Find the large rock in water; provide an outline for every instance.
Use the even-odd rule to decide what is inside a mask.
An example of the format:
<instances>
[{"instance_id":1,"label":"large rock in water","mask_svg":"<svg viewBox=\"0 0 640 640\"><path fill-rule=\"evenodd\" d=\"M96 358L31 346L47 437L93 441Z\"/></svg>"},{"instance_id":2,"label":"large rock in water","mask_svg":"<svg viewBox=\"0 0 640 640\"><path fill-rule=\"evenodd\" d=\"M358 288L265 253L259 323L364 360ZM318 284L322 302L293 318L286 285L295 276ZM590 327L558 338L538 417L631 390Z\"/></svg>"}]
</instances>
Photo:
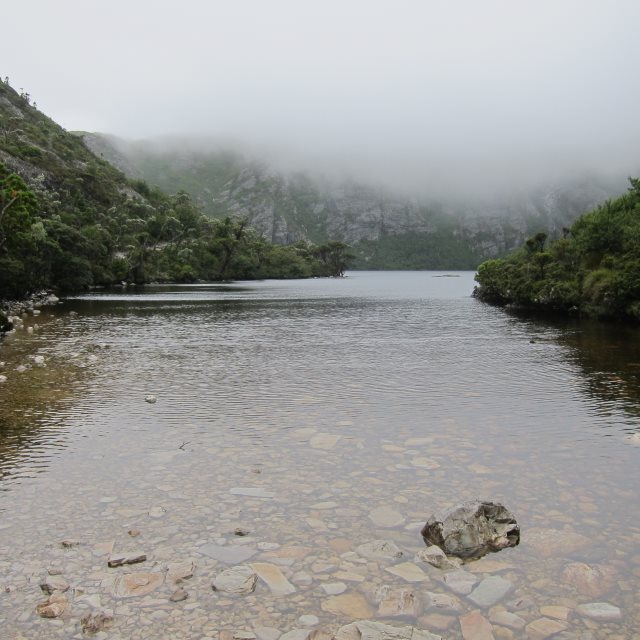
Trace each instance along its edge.
<instances>
[{"instance_id":1,"label":"large rock in water","mask_svg":"<svg viewBox=\"0 0 640 640\"><path fill-rule=\"evenodd\" d=\"M438 545L446 554L461 557L480 557L490 552L517 545L520 538L520 530L515 518L509 510L499 503L475 501L470 501L456 505L430 517L421 532L426 544Z\"/></svg>"}]
</instances>

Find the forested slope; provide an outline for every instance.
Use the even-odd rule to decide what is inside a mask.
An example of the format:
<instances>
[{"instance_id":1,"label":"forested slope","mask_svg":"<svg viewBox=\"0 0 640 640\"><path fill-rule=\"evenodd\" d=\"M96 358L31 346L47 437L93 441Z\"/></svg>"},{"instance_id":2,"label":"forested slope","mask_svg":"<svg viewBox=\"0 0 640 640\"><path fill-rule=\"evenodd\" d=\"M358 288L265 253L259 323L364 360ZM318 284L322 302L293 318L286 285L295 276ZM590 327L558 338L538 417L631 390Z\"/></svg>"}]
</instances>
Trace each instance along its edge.
<instances>
[{"instance_id":1,"label":"forested slope","mask_svg":"<svg viewBox=\"0 0 640 640\"><path fill-rule=\"evenodd\" d=\"M37 289L52 288L64 292L125 281L143 283L155 280L170 281L216 280L271 277L305 277L313 275L340 275L346 266L346 246L337 242L318 247L303 242L289 247L275 246L251 229L244 218L229 216L217 220L204 216L185 191L167 195L139 180L130 180L123 173L92 153L80 138L69 133L39 111L27 93L17 94L6 81L0 83L0 298L20 298Z\"/></svg>"},{"instance_id":2,"label":"forested slope","mask_svg":"<svg viewBox=\"0 0 640 640\"><path fill-rule=\"evenodd\" d=\"M564 237L546 247L546 234L540 233L529 239L521 249L505 259L489 260L480 265L476 279L478 283L475 294L480 300L501 305L509 304L523 308L557 311L600 318L610 318L640 321L640 179L630 179L631 185L626 194L607 202L581 217L564 232Z\"/></svg>"}]
</instances>

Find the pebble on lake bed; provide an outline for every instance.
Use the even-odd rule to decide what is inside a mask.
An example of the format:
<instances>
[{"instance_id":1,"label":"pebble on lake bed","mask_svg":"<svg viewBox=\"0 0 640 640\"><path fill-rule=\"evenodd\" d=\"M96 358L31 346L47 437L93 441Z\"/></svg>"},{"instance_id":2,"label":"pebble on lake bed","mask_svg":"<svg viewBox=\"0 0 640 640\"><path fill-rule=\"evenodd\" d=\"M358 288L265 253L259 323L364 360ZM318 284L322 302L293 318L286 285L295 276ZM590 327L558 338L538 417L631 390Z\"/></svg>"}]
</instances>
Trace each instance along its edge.
<instances>
[{"instance_id":1,"label":"pebble on lake bed","mask_svg":"<svg viewBox=\"0 0 640 640\"><path fill-rule=\"evenodd\" d=\"M81 619L81 625L83 633L88 634L96 634L110 628L113 624L114 620L113 616L104 612L94 612L85 615Z\"/></svg>"},{"instance_id":2,"label":"pebble on lake bed","mask_svg":"<svg viewBox=\"0 0 640 640\"><path fill-rule=\"evenodd\" d=\"M66 610L68 603L67 597L57 591L46 600L46 601L36 606L36 610L39 616L46 618L57 618Z\"/></svg>"},{"instance_id":3,"label":"pebble on lake bed","mask_svg":"<svg viewBox=\"0 0 640 640\"><path fill-rule=\"evenodd\" d=\"M34 430L32 465L10 441L0 474L9 491L3 492L0 525L0 638L59 640L63 638L214 640L430 640L440 634L447 640L540 640L545 637L581 640L623 640L639 633L636 583L640 575L640 536L631 507L637 493L632 483L614 484L619 476L632 477L635 451L620 430L617 437L573 439L561 409L562 436L559 447L546 429L535 430L507 400L501 406L503 388L480 387L485 399L465 400L464 386L479 382L430 366L428 355L439 351L441 336L423 329L418 363L396 341L398 325L389 322L389 336L364 345L380 377L360 376L363 355L318 338L316 324L287 323L289 314L278 305L277 322L264 324L252 313L235 318L232 333L184 331L181 322L157 322L144 313L140 327L104 322L91 311L81 322L51 321L29 338L24 331L2 343L0 374L10 377L0 390L13 396L4 408L10 426ZM478 495L504 499L528 525L521 546L474 560L449 556L438 546L426 546L420 533L428 515ZM466 368L465 355L478 338L473 324L459 334L461 351L454 360ZM155 330L170 333L159 343L167 362L148 356ZM345 359L348 378L339 388L318 372L334 375ZM45 438L61 451L42 461L39 448ZM163 407L146 409L139 402L155 392ZM344 358L313 360L316 345L323 359L334 345ZM318 316L334 332L340 328L331 314ZM601 446L621 457L598 461ZM575 390L575 367L570 367L566 389ZM139 329L141 350L127 349ZM15 475L45 465L44 475ZM48 368L37 368L34 354L44 355ZM80 368L95 352L99 366ZM20 362L29 367L23 376L12 372ZM408 358L406 369L399 370L396 355ZM158 388L135 395L138 385ZM107 340L113 348L103 351L99 340ZM86 330L96 319L99 333ZM273 332L278 340L261 347ZM597 440L593 460L587 454ZM296 341L304 333L312 342ZM523 412L531 407L522 396Z\"/></svg>"},{"instance_id":4,"label":"pebble on lake bed","mask_svg":"<svg viewBox=\"0 0 640 640\"><path fill-rule=\"evenodd\" d=\"M157 398L156 396L152 394L149 394L145 396L145 401L150 404L154 404L157 402Z\"/></svg>"}]
</instances>

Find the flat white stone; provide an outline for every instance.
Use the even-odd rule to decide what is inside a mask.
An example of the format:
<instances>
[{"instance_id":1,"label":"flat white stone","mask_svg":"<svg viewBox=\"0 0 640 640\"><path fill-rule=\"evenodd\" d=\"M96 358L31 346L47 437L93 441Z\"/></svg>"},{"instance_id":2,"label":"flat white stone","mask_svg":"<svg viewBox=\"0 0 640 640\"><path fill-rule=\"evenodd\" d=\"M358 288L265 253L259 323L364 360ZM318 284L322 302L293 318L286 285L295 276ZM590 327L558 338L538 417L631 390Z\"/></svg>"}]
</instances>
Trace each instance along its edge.
<instances>
[{"instance_id":1,"label":"flat white stone","mask_svg":"<svg viewBox=\"0 0 640 640\"><path fill-rule=\"evenodd\" d=\"M282 573L280 569L276 565L268 563L252 563L251 566L258 575L269 587L272 593L276 595L287 595L296 591L295 586L290 583Z\"/></svg>"},{"instance_id":2,"label":"flat white stone","mask_svg":"<svg viewBox=\"0 0 640 640\"><path fill-rule=\"evenodd\" d=\"M167 575L166 573L167 580L178 583L191 578L193 575L196 568L196 563L191 560L169 563L167 567Z\"/></svg>"},{"instance_id":3,"label":"flat white stone","mask_svg":"<svg viewBox=\"0 0 640 640\"><path fill-rule=\"evenodd\" d=\"M620 620L622 616L621 610L617 607L611 604L604 602L595 602L593 603L581 604L576 608L576 612L580 615L586 617L596 620L605 621L613 621Z\"/></svg>"},{"instance_id":4,"label":"flat white stone","mask_svg":"<svg viewBox=\"0 0 640 640\"><path fill-rule=\"evenodd\" d=\"M113 596L119 598L123 598L139 596L144 596L158 588L164 581L164 575L160 573L132 573L117 576L112 584L111 591Z\"/></svg>"},{"instance_id":5,"label":"flat white stone","mask_svg":"<svg viewBox=\"0 0 640 640\"><path fill-rule=\"evenodd\" d=\"M333 583L323 583L321 586L324 592L328 595L338 595L342 593L347 590L347 585L343 582L337 582Z\"/></svg>"},{"instance_id":6,"label":"flat white stone","mask_svg":"<svg viewBox=\"0 0 640 640\"><path fill-rule=\"evenodd\" d=\"M406 562L386 568L385 570L404 579L409 582L419 582L428 580L427 574L418 566L410 562Z\"/></svg>"},{"instance_id":7,"label":"flat white stone","mask_svg":"<svg viewBox=\"0 0 640 640\"><path fill-rule=\"evenodd\" d=\"M459 600L453 596L443 593L429 592L425 591L421 594L427 601L429 607L441 612L450 613L460 613L462 610L462 606Z\"/></svg>"},{"instance_id":8,"label":"flat white stone","mask_svg":"<svg viewBox=\"0 0 640 640\"><path fill-rule=\"evenodd\" d=\"M512 583L505 579L498 576L488 576L469 594L468 598L477 606L487 608L492 606L504 598L513 588Z\"/></svg>"},{"instance_id":9,"label":"flat white stone","mask_svg":"<svg viewBox=\"0 0 640 640\"><path fill-rule=\"evenodd\" d=\"M369 559L399 559L403 554L402 552L393 541L387 540L375 540L370 542L359 545L356 549L357 553L363 557Z\"/></svg>"},{"instance_id":10,"label":"flat white stone","mask_svg":"<svg viewBox=\"0 0 640 640\"><path fill-rule=\"evenodd\" d=\"M368 515L370 519L377 527L388 528L399 526L405 522L405 518L397 511L389 507L383 506L371 510Z\"/></svg>"},{"instance_id":11,"label":"flat white stone","mask_svg":"<svg viewBox=\"0 0 640 640\"><path fill-rule=\"evenodd\" d=\"M478 582L479 578L466 570L461 569L447 573L443 576L443 582L455 593L459 595L468 595L473 589L474 585Z\"/></svg>"},{"instance_id":12,"label":"flat white stone","mask_svg":"<svg viewBox=\"0 0 640 640\"><path fill-rule=\"evenodd\" d=\"M460 561L456 558L448 558L442 549L435 545L432 545L420 551L416 554L415 559L417 561L425 562L437 568L444 569L452 569L460 567Z\"/></svg>"},{"instance_id":13,"label":"flat white stone","mask_svg":"<svg viewBox=\"0 0 640 640\"><path fill-rule=\"evenodd\" d=\"M208 543L198 548L197 551L214 559L229 564L239 564L244 562L252 557L257 553L257 549L247 546L236 546L230 545L222 546L212 543Z\"/></svg>"},{"instance_id":14,"label":"flat white stone","mask_svg":"<svg viewBox=\"0 0 640 640\"><path fill-rule=\"evenodd\" d=\"M361 620L342 627L338 630L335 636L335 640L442 640L441 636L435 635L427 631L408 626L398 627L368 620Z\"/></svg>"},{"instance_id":15,"label":"flat white stone","mask_svg":"<svg viewBox=\"0 0 640 640\"><path fill-rule=\"evenodd\" d=\"M236 594L247 594L253 592L255 588L258 576L251 566L247 565L236 565L236 566L228 568L223 571L214 578L212 585L215 591L219 591Z\"/></svg>"},{"instance_id":16,"label":"flat white stone","mask_svg":"<svg viewBox=\"0 0 640 640\"><path fill-rule=\"evenodd\" d=\"M516 630L522 630L526 625L526 621L516 614L506 611L498 611L490 614L490 621L495 624L507 627Z\"/></svg>"}]
</instances>

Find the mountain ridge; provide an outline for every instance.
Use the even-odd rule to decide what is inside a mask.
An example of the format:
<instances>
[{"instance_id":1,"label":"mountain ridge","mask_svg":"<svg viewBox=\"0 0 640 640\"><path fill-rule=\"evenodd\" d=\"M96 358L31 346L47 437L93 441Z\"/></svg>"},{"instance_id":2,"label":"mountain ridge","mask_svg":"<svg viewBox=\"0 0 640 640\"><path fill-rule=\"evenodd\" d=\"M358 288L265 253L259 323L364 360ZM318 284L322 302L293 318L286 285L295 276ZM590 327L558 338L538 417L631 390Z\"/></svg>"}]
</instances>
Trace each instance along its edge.
<instances>
[{"instance_id":1,"label":"mountain ridge","mask_svg":"<svg viewBox=\"0 0 640 640\"><path fill-rule=\"evenodd\" d=\"M73 135L36 108L26 93L17 93L6 80L0 83L0 300L19 299L47 287L66 292L125 283L220 281L236 279L289 278L342 275L348 259L346 247L337 242L316 246L306 243L284 247L267 242L242 219L225 216L216 219L206 218L185 191L171 196L151 187L142 179L132 179L88 148L80 136Z\"/></svg>"},{"instance_id":2,"label":"mountain ridge","mask_svg":"<svg viewBox=\"0 0 640 640\"><path fill-rule=\"evenodd\" d=\"M150 141L132 142L101 134L81 133L87 145L132 177L139 177L167 192L185 189L208 216L217 217L229 215L245 218L264 237L278 244L291 244L301 240L316 242L335 240L353 245L358 267L400 268L473 268L484 259L498 257L514 250L529 236L542 231L555 238L580 215L624 190L624 182L595 175L499 196L492 199L451 198L447 202L443 199L409 197L356 180L332 180L302 171L282 171L230 149L201 147ZM451 255L445 260L433 254L433 248L445 243ZM409 260L402 254L406 249L413 257Z\"/></svg>"}]
</instances>

